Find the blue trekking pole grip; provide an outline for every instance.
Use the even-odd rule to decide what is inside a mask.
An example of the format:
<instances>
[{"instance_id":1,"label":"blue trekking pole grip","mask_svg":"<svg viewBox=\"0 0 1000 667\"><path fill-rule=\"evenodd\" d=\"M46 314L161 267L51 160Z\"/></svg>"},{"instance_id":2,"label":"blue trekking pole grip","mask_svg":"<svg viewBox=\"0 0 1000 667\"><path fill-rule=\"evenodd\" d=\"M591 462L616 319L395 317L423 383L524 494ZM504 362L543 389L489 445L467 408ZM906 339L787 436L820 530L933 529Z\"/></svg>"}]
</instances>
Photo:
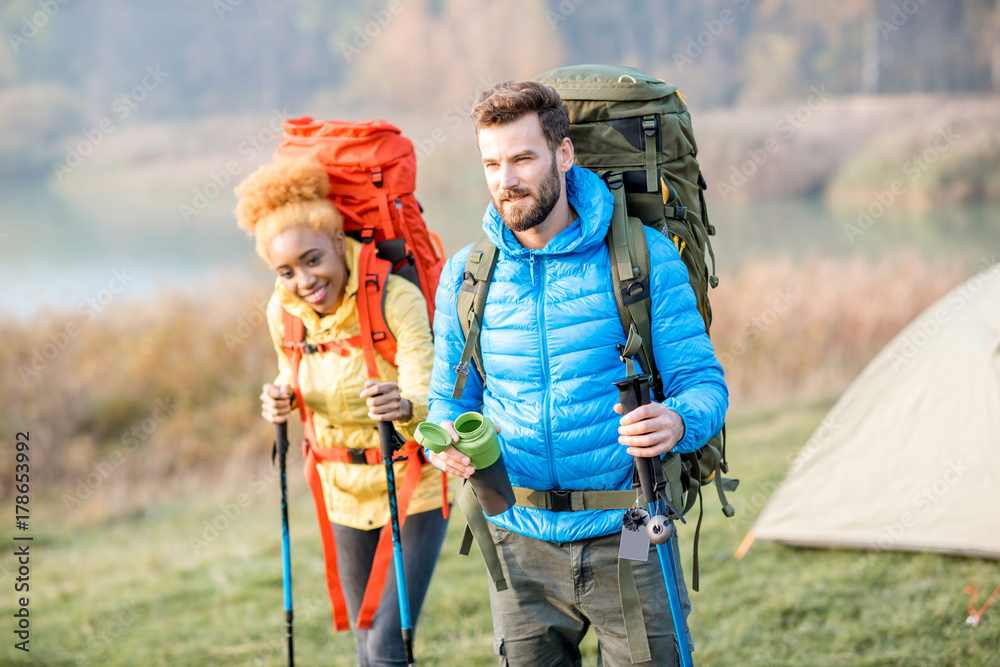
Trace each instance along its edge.
<instances>
[{"instance_id":1,"label":"blue trekking pole grip","mask_svg":"<svg viewBox=\"0 0 1000 667\"><path fill-rule=\"evenodd\" d=\"M391 422L380 420L377 424L380 441L381 454L385 468L393 545L393 559L400 615L401 631L405 649L407 665L411 667L416 664L413 655L413 634L401 542L400 527L393 463L393 456L397 447L397 442L402 440L395 430Z\"/></svg>"},{"instance_id":2,"label":"blue trekking pole grip","mask_svg":"<svg viewBox=\"0 0 1000 667\"><path fill-rule=\"evenodd\" d=\"M672 547L669 542L674 533L670 518L664 514L654 467L660 463L659 457L643 457L635 456L634 460L640 485L650 518L646 528L651 542L656 545L668 598L680 660L681 667L693 667L680 602L680 594L677 584L677 568ZM650 403L648 375L635 374L613 383L618 388L623 414L627 414L642 406Z\"/></svg>"},{"instance_id":3,"label":"blue trekking pole grip","mask_svg":"<svg viewBox=\"0 0 1000 667\"><path fill-rule=\"evenodd\" d=\"M289 447L287 435L287 423L275 424L276 439L275 448L279 462L281 498L282 534L283 587L288 655L288 663L290 667L294 666L292 582L291 577L289 531L287 504L286 458Z\"/></svg>"}]
</instances>

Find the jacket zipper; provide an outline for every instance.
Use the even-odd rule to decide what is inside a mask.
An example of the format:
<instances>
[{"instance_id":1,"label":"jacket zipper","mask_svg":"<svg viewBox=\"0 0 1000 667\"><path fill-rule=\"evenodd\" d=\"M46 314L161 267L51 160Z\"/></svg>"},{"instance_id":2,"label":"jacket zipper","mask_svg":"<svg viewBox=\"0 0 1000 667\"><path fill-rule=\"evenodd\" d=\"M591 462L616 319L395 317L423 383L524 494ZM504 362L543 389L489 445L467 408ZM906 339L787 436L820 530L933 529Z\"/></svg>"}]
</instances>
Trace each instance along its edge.
<instances>
[{"instance_id":1,"label":"jacket zipper","mask_svg":"<svg viewBox=\"0 0 1000 667\"><path fill-rule=\"evenodd\" d=\"M537 310L537 317L542 355L543 377L545 389L543 399L543 423L551 483L550 488L555 489L559 488L557 481L554 460L554 451L551 434L550 402L551 394L550 369L548 356L545 321L545 293L546 283L545 262L544 258L538 261L540 283Z\"/></svg>"}]
</instances>

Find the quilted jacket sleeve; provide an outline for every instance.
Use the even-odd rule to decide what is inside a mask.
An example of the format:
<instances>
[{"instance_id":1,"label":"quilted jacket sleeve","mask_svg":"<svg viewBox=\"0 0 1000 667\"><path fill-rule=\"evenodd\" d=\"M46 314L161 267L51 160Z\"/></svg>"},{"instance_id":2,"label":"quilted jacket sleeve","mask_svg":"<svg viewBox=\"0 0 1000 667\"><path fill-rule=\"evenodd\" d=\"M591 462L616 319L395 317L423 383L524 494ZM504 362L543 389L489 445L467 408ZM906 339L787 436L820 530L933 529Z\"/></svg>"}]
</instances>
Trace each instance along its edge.
<instances>
[{"instance_id":1,"label":"quilted jacket sleeve","mask_svg":"<svg viewBox=\"0 0 1000 667\"><path fill-rule=\"evenodd\" d=\"M464 344L464 339L458 319L456 300L461 275L470 248L466 248L448 261L443 269L435 300L434 335L434 359L430 390L430 407L428 420L437 423L447 420L453 420L464 412L482 410L484 388L482 379L474 364L467 378L462 399L453 399L452 395L457 374L454 368L459 362Z\"/></svg>"},{"instance_id":2,"label":"quilted jacket sleeve","mask_svg":"<svg viewBox=\"0 0 1000 667\"><path fill-rule=\"evenodd\" d=\"M661 234L647 228L651 269L651 310L653 325L652 335L655 361L662 378L665 397L664 404L682 417L685 425L685 435L675 447L676 452L689 452L700 448L721 429L728 406L728 393L721 366L716 358L712 344L704 330L704 323L697 309L694 294L689 284L687 270L674 245Z\"/></svg>"}]
</instances>

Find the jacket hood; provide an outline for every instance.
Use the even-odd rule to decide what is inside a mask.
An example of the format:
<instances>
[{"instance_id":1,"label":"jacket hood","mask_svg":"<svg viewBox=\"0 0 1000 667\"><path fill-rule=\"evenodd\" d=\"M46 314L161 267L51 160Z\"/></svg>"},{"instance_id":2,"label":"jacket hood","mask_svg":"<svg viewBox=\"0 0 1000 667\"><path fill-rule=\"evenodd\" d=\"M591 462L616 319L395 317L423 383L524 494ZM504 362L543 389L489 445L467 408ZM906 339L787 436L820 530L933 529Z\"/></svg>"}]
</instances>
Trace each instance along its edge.
<instances>
[{"instance_id":1,"label":"jacket hood","mask_svg":"<svg viewBox=\"0 0 1000 667\"><path fill-rule=\"evenodd\" d=\"M567 228L559 233L542 249L530 250L523 247L504 224L491 200L483 219L483 230L493 244L510 257L526 257L531 254L548 255L571 253L587 249L596 244L604 242L610 222L614 200L605 183L594 173L575 164L566 174L566 188L568 201L578 215L577 219Z\"/></svg>"}]
</instances>

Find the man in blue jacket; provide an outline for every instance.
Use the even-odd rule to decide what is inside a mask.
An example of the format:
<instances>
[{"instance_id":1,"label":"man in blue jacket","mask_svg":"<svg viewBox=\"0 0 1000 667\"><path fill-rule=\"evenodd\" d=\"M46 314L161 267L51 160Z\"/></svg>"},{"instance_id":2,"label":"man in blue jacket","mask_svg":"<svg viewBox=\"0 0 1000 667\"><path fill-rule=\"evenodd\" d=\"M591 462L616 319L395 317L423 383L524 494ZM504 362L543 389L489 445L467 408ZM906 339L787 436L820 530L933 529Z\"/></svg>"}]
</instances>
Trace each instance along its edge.
<instances>
[{"instance_id":1,"label":"man in blue jacket","mask_svg":"<svg viewBox=\"0 0 1000 667\"><path fill-rule=\"evenodd\" d=\"M499 252L483 316L481 338L482 365L469 374L461 399L451 398L464 341L455 305L470 248L463 249L444 266L436 298L435 351L428 420L442 424L457 442L451 422L465 411L481 411L495 423L512 486L546 492L631 490L635 456L651 457L696 450L721 429L728 403L727 390L676 247L657 231L646 228L651 270L651 306L654 353L667 398L622 415L614 382L626 374L615 345L626 341L614 297L606 237L613 209L613 196L596 174L574 165L574 148L568 136L568 115L556 90L528 80L499 84L481 94L472 111L491 201L483 220L483 230ZM619 587L619 546L624 510L587 510L553 502L551 510L520 501L509 510L488 520L508 589L490 592L497 650L501 665L580 665L579 643L591 625L597 635L603 664L632 664ZM646 561L632 561L651 658L640 664L669 665L679 661L660 564L654 552ZM435 466L465 479L475 470L453 446L441 454L428 454ZM685 613L690 609L682 574L677 576Z\"/></svg>"}]
</instances>

